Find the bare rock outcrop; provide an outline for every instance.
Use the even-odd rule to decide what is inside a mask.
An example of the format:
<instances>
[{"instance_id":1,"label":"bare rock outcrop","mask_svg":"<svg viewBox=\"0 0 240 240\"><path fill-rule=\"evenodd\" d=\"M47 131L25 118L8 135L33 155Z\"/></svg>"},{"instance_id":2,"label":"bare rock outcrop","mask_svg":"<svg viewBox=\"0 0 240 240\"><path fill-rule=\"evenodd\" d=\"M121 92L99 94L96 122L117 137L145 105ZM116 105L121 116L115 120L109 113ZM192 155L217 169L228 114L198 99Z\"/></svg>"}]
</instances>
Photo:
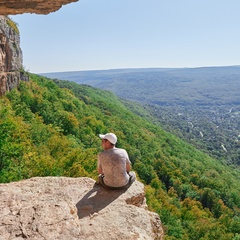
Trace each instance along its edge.
<instances>
[{"instance_id":1,"label":"bare rock outcrop","mask_svg":"<svg viewBox=\"0 0 240 240\"><path fill-rule=\"evenodd\" d=\"M62 6L72 2L76 2L79 0L19 0L0 0L0 7L1 5L0 11L0 15L10 15L26 13L46 14L59 10Z\"/></svg>"},{"instance_id":2,"label":"bare rock outcrop","mask_svg":"<svg viewBox=\"0 0 240 240\"><path fill-rule=\"evenodd\" d=\"M19 84L21 78L22 58L22 52L20 46L20 37L16 27L16 29L13 28L11 20L8 17L0 16L0 96L4 94L12 89Z\"/></svg>"},{"instance_id":3,"label":"bare rock outcrop","mask_svg":"<svg viewBox=\"0 0 240 240\"><path fill-rule=\"evenodd\" d=\"M136 181L126 190L107 190L96 184L94 180L89 178L44 177L44 178L37 177L26 180L4 184L0 184L0 239L23 240L23 239L40 240L67 240L65 239L73 240L77 239L92 240L114 239L119 240L123 239L134 240L163 239L163 232L159 216L155 213L148 211L145 200L144 187L142 183Z\"/></svg>"}]
</instances>

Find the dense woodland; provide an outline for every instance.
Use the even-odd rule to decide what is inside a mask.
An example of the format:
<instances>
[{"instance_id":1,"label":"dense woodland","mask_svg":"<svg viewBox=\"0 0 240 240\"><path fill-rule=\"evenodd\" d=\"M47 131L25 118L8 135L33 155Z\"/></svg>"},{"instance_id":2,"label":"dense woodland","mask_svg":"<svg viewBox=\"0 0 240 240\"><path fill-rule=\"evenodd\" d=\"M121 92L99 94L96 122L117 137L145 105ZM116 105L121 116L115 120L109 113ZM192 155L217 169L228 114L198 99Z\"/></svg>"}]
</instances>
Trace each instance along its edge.
<instances>
[{"instance_id":1,"label":"dense woodland","mask_svg":"<svg viewBox=\"0 0 240 240\"><path fill-rule=\"evenodd\" d=\"M136 101L142 104L150 111L153 116L157 117L163 128L191 144L210 155L228 164L240 166L240 90L239 86L240 80L240 66L231 66L229 67L184 68L180 69L130 69L98 71L90 71L54 73L44 74L50 77L55 77L80 83L87 84L114 92L120 97L127 99Z\"/></svg>"},{"instance_id":2,"label":"dense woodland","mask_svg":"<svg viewBox=\"0 0 240 240\"><path fill-rule=\"evenodd\" d=\"M28 178L36 176L54 176L85 177L97 178L96 163L101 143L98 133L115 132L119 139L117 147L124 148L128 151L134 169L138 176L138 180L145 184L148 207L159 214L163 223L167 240L183 239L200 240L240 240L240 172L238 168L234 168L223 163L196 149L196 148L162 129L157 122L151 122L155 118L150 118L147 111L140 106L120 99L110 92L85 85L80 85L69 81L52 80L30 73L30 82L21 82L20 86L0 99L0 182L4 183Z\"/></svg>"}]
</instances>

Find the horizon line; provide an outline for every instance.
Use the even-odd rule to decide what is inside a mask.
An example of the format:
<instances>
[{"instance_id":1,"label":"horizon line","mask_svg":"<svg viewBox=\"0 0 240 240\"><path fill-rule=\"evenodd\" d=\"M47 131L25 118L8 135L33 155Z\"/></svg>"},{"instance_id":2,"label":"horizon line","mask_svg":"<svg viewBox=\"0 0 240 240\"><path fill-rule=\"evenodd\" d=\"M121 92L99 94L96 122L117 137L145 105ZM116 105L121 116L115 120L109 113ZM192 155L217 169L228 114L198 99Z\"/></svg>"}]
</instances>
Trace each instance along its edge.
<instances>
[{"instance_id":1,"label":"horizon line","mask_svg":"<svg viewBox=\"0 0 240 240\"><path fill-rule=\"evenodd\" d=\"M163 69L161 70L167 69L171 70L172 69L192 69L209 68L216 68L233 67L240 67L240 65L221 65L223 66L218 65L214 66L215 65L211 66L207 66L189 67L140 67L118 68L100 69L96 69L78 70L74 70L58 71L46 72L34 73L39 75L43 74L54 73L60 73L77 72L86 72L103 71L107 71L124 70L134 70L155 69Z\"/></svg>"}]
</instances>

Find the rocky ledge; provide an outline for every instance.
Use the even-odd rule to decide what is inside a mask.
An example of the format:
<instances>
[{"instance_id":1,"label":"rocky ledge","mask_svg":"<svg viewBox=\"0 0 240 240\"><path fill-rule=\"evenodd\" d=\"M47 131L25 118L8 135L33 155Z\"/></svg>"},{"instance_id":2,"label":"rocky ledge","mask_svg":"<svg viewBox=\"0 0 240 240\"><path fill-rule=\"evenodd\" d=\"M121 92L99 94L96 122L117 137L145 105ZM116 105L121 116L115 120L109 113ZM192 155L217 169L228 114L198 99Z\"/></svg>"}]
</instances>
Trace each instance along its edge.
<instances>
[{"instance_id":1,"label":"rocky ledge","mask_svg":"<svg viewBox=\"0 0 240 240\"><path fill-rule=\"evenodd\" d=\"M8 239L55 240L77 239L92 240L114 239L119 240L123 239L134 240L163 239L163 232L159 216L155 213L148 211L145 199L144 185L138 181L134 182L131 187L126 190L105 190L100 186L95 184L95 180L88 178L45 177L37 177L26 180L4 184L0 184L0 240Z\"/></svg>"}]
</instances>

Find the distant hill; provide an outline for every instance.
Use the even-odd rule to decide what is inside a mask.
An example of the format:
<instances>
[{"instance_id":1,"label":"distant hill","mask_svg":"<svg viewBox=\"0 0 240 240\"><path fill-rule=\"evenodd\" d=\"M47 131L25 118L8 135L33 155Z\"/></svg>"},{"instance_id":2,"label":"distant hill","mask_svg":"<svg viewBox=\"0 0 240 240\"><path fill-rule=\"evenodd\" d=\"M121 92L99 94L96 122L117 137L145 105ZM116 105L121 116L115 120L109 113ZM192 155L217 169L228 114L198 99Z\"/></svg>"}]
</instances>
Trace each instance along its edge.
<instances>
[{"instance_id":1,"label":"distant hill","mask_svg":"<svg viewBox=\"0 0 240 240\"><path fill-rule=\"evenodd\" d=\"M121 97L150 104L167 105L176 105L186 106L194 104L199 105L233 104L240 104L240 89L239 85L240 81L240 66L234 66L230 67L215 67L193 68L168 69L164 68L142 69L128 69L88 71L49 73L40 74L52 78L72 81L78 83L85 84L112 91Z\"/></svg>"},{"instance_id":2,"label":"distant hill","mask_svg":"<svg viewBox=\"0 0 240 240\"><path fill-rule=\"evenodd\" d=\"M233 164L240 165L240 66L230 66L226 67L178 68L119 69L113 70L48 73L41 74L51 78L63 79L83 84L89 85L114 92L118 96L122 98L139 102L149 109L152 115L156 116L163 127L167 130L186 140L211 155L220 159L228 164Z\"/></svg>"}]
</instances>

